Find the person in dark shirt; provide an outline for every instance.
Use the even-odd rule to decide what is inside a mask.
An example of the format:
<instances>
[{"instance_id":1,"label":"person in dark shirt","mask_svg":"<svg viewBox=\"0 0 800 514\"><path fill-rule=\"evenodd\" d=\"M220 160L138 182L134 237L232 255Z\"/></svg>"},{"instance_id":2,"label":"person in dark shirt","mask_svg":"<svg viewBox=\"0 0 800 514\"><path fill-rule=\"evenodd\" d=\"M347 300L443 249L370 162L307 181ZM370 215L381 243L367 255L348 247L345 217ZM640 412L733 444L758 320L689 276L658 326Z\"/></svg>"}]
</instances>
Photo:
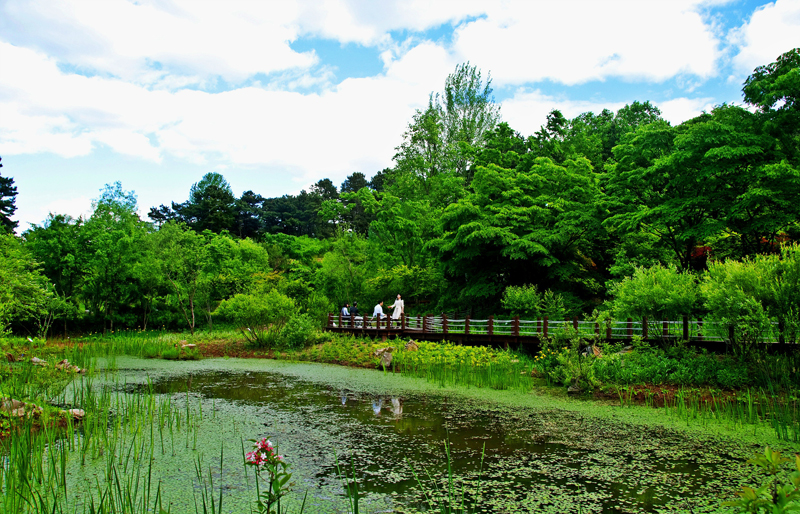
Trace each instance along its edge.
<instances>
[{"instance_id":1,"label":"person in dark shirt","mask_svg":"<svg viewBox=\"0 0 800 514\"><path fill-rule=\"evenodd\" d=\"M352 308L350 311L351 319L354 324L358 323L359 319L358 318L359 314L358 303L354 301Z\"/></svg>"}]
</instances>

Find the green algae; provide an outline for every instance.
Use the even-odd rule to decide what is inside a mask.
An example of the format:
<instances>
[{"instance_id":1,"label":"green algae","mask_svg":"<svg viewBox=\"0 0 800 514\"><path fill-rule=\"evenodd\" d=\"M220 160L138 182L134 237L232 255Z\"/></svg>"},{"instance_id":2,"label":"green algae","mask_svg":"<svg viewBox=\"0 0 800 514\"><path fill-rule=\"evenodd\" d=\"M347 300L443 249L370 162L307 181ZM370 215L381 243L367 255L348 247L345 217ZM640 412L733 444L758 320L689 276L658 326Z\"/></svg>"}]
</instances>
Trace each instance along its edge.
<instances>
[{"instance_id":1,"label":"green algae","mask_svg":"<svg viewBox=\"0 0 800 514\"><path fill-rule=\"evenodd\" d=\"M715 512L740 484L749 482L751 471L740 464L765 443L765 431L740 430L722 426L694 426L658 410L613 406L537 393L528 394L453 387L442 389L422 380L384 372L324 365L255 360L219 359L178 363L117 358L113 382L123 394L134 395L149 390L174 402L175 408L202 412L202 420L195 415L195 435L179 435L178 450L156 444L152 464L174 513L193 508L193 501L202 487L191 468L196 455L209 464L215 485L224 489L226 512L249 512L255 484L242 465L241 440L269 435L292 464L297 494L309 493L309 512L345 512L344 492L335 467L336 459L354 458L364 512L426 510L427 504L411 470L424 468L443 481L446 464L443 440L450 439L456 486L471 495L482 483L478 512L582 511L587 512ZM226 457L221 471L213 458L224 444ZM77 472L85 479L93 473L91 465ZM485 446L483 473L478 466Z\"/></svg>"}]
</instances>

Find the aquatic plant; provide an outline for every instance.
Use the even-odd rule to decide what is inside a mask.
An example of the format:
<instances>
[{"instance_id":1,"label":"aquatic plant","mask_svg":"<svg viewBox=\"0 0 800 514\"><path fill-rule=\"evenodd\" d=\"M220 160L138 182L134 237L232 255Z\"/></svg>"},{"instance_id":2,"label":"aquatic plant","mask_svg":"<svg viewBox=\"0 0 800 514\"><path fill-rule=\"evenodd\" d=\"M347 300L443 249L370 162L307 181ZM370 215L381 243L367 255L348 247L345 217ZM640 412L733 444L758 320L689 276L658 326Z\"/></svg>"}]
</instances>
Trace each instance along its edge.
<instances>
[{"instance_id":1,"label":"aquatic plant","mask_svg":"<svg viewBox=\"0 0 800 514\"><path fill-rule=\"evenodd\" d=\"M739 499L724 502L723 505L737 508L737 512L779 514L800 510L800 456L796 455L794 459L786 458L780 453L766 446L763 455L758 455L746 461L760 468L767 474L766 480L756 488L744 486L736 493ZM794 470L787 473L783 465L790 462L794 463Z\"/></svg>"},{"instance_id":2,"label":"aquatic plant","mask_svg":"<svg viewBox=\"0 0 800 514\"><path fill-rule=\"evenodd\" d=\"M257 506L259 514L282 514L281 505L281 499L292 491L290 481L292 474L288 472L288 465L282 455L278 454L275 447L266 437L260 440L253 440L253 450L245 454L245 463L255 468L257 480ZM261 491L258 485L262 477L267 483L266 489Z\"/></svg>"}]
</instances>

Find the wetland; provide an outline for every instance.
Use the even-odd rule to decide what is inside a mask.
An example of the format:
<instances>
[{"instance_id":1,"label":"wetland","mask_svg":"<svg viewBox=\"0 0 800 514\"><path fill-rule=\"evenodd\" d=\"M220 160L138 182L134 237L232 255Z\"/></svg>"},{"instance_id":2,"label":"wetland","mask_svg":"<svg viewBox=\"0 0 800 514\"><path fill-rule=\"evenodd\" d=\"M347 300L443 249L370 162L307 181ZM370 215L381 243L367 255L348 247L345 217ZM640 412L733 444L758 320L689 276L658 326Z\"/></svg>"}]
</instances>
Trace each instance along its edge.
<instances>
[{"instance_id":1,"label":"wetland","mask_svg":"<svg viewBox=\"0 0 800 514\"><path fill-rule=\"evenodd\" d=\"M163 507L174 512L192 512L208 496L222 499L222 512L251 512L255 498L255 477L242 463L253 438L270 437L291 467L294 493L288 498L291 513L305 499L305 512L350 512L342 474L356 475L362 512L424 512L432 509L437 493L452 487L477 512L719 512L721 503L752 478L753 470L743 462L762 448L765 440L781 448L765 430L692 425L652 408L630 407L557 397L542 391L522 392L436 386L424 380L380 371L252 359L211 359L183 362L116 357L113 371L98 373L95 379L77 378L62 395L68 405L89 391L108 398L109 409L108 430L121 432L100 451L86 450L89 457L79 458L75 450L66 456L65 504L68 510L86 510L108 472L110 451L117 466L125 462L126 477L140 476L158 488ZM144 411L157 412L132 423L116 421L126 406L150 402ZM87 445L84 425L72 435L76 449Z\"/></svg>"}]
</instances>

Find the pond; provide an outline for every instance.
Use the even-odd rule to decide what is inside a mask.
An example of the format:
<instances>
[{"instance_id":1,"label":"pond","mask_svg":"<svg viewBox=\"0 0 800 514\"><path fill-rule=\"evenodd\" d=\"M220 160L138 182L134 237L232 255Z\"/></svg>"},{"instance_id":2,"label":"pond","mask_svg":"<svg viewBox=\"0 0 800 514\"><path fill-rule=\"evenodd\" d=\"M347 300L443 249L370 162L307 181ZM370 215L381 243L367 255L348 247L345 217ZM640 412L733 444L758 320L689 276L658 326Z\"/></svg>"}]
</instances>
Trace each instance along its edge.
<instances>
[{"instance_id":1,"label":"pond","mask_svg":"<svg viewBox=\"0 0 800 514\"><path fill-rule=\"evenodd\" d=\"M376 371L262 360L213 359L186 363L118 358L118 371L95 383L94 388L110 387L127 396L153 393L169 400L176 410L191 409L194 430L166 435L142 432L153 448L152 472L173 512L193 512L202 492L195 465L212 477L215 497L223 493L223 512L249 512L254 498L254 476L243 467L242 452L253 438L270 437L292 467L296 503L307 493L305 512L346 512L346 500L337 461L358 479L361 512L389 512L424 511L428 506L426 495L446 485L448 462L445 441L449 441L454 488L480 500L475 512L714 512L752 472L742 461L760 449L756 441L682 428L651 409L605 406L530 393L438 388L418 379ZM78 486L92 482L103 465L101 461L71 468L70 479Z\"/></svg>"}]
</instances>

